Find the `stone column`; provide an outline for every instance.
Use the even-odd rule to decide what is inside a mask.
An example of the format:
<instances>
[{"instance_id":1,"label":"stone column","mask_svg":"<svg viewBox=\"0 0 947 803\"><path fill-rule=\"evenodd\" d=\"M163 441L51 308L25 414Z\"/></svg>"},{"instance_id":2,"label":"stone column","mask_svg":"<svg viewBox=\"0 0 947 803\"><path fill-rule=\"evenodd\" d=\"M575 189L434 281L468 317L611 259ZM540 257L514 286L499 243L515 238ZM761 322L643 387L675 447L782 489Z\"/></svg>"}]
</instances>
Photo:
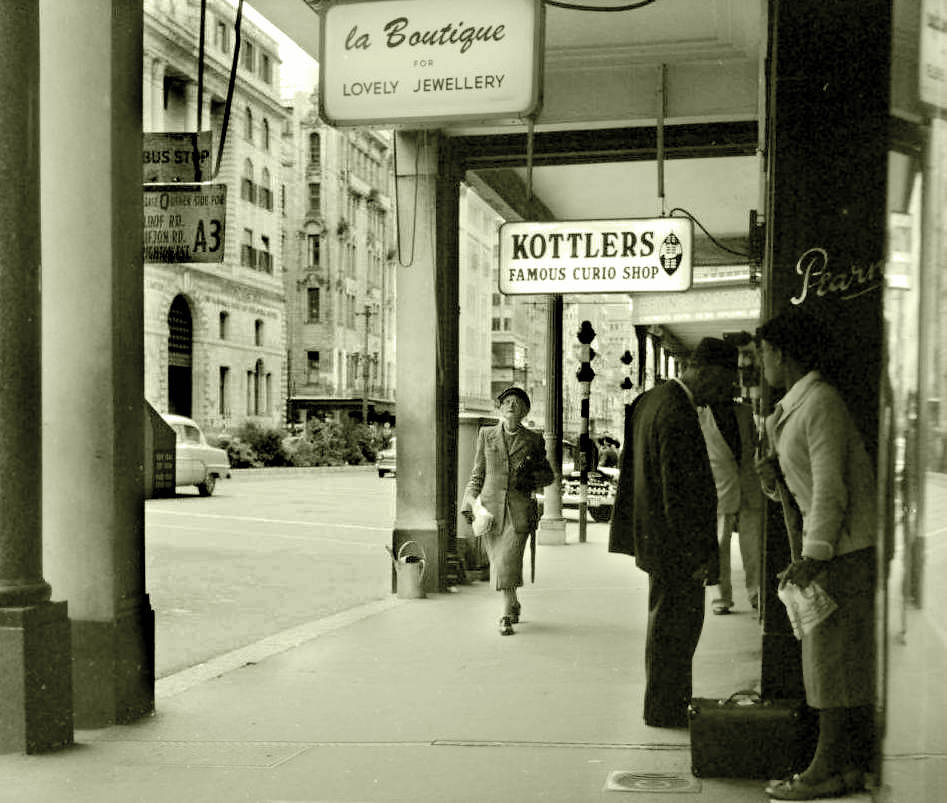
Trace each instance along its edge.
<instances>
[{"instance_id":1,"label":"stone column","mask_svg":"<svg viewBox=\"0 0 947 803\"><path fill-rule=\"evenodd\" d=\"M397 268L397 384L398 480L393 547L396 553L404 541L417 541L427 558L424 580L425 591L446 591L448 547L455 534L457 455L457 231L459 179L452 175L451 160L442 154L445 145L434 132L406 132L396 134L398 162L396 168L403 257L411 265Z\"/></svg>"},{"instance_id":2,"label":"stone column","mask_svg":"<svg viewBox=\"0 0 947 803\"><path fill-rule=\"evenodd\" d=\"M129 721L153 711L154 622L145 587L144 552L144 400L141 142L142 0L98 0L94 3L64 3L59 0L41 0L41 56L44 68L40 96L42 175L43 240L43 491L44 561L54 589L68 599L72 623L75 726L88 729Z\"/></svg>"},{"instance_id":3,"label":"stone column","mask_svg":"<svg viewBox=\"0 0 947 803\"><path fill-rule=\"evenodd\" d=\"M165 131L164 118L164 87L165 63L156 58L151 61L150 68L151 92L151 102L150 131L161 132Z\"/></svg>"},{"instance_id":4,"label":"stone column","mask_svg":"<svg viewBox=\"0 0 947 803\"><path fill-rule=\"evenodd\" d=\"M50 602L51 586L44 580L42 555L41 399L39 124L39 0L23 0L6 5L0 17L0 50L5 56L0 76L0 174L0 230L4 246L0 251L0 297L4 311L0 317L0 364L4 383L0 397L0 753L45 751L69 744L73 739L69 625L65 602Z\"/></svg>"}]
</instances>

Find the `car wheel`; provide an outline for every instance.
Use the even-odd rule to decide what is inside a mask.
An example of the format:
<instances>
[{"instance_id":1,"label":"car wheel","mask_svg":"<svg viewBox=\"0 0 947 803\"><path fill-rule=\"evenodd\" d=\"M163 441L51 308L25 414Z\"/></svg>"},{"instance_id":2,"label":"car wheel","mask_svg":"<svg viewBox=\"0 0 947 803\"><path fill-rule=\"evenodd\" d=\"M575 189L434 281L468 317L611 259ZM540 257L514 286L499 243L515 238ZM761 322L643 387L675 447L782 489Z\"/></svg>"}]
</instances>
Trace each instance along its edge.
<instances>
[{"instance_id":1,"label":"car wheel","mask_svg":"<svg viewBox=\"0 0 947 803\"><path fill-rule=\"evenodd\" d=\"M610 520L612 511L612 506L600 506L593 508L589 508L590 515L595 522L606 522Z\"/></svg>"},{"instance_id":2,"label":"car wheel","mask_svg":"<svg viewBox=\"0 0 947 803\"><path fill-rule=\"evenodd\" d=\"M384 470L379 469L377 472L379 478L384 478L386 473Z\"/></svg>"},{"instance_id":3,"label":"car wheel","mask_svg":"<svg viewBox=\"0 0 947 803\"><path fill-rule=\"evenodd\" d=\"M215 488L216 482L216 478L212 475L208 475L203 483L196 484L200 495L207 497L211 496Z\"/></svg>"}]
</instances>

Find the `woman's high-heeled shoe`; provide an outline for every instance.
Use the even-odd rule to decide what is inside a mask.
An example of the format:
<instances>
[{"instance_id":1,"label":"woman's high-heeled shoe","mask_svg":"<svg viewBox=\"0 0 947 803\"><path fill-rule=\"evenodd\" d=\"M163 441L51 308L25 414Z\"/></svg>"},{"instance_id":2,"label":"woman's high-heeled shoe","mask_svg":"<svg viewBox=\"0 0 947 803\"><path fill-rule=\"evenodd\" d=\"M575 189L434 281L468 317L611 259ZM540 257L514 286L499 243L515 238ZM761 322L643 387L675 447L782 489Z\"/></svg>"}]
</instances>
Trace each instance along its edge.
<instances>
[{"instance_id":1,"label":"woman's high-heeled shoe","mask_svg":"<svg viewBox=\"0 0 947 803\"><path fill-rule=\"evenodd\" d=\"M506 615L499 618L499 633L503 636L512 635L516 632L513 630L511 616Z\"/></svg>"}]
</instances>

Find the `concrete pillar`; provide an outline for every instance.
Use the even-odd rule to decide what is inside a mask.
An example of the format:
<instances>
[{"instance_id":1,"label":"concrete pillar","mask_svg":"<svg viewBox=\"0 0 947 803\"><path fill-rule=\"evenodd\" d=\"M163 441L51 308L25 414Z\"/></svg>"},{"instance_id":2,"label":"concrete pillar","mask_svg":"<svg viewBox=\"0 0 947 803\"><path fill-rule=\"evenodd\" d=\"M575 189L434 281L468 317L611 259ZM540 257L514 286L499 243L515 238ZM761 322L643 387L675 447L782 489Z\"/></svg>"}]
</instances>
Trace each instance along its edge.
<instances>
[{"instance_id":1,"label":"concrete pillar","mask_svg":"<svg viewBox=\"0 0 947 803\"><path fill-rule=\"evenodd\" d=\"M563 408L562 401L562 387L563 375L562 366L563 336L562 321L563 299L561 295L549 295L547 299L547 337L546 360L547 391L546 398L546 425L544 436L547 458L555 473L555 483L545 489L543 511L537 534L537 543L545 545L564 545L566 541L566 521L562 513L561 485Z\"/></svg>"},{"instance_id":2,"label":"concrete pillar","mask_svg":"<svg viewBox=\"0 0 947 803\"><path fill-rule=\"evenodd\" d=\"M141 146L142 0L91 0L81 3L41 0L41 115L43 306L43 496L44 558L53 588L68 601L72 620L75 726L90 729L129 721L153 711L154 621L144 584L144 400Z\"/></svg>"},{"instance_id":3,"label":"concrete pillar","mask_svg":"<svg viewBox=\"0 0 947 803\"><path fill-rule=\"evenodd\" d=\"M43 576L41 521L42 517L41 428L39 414L41 399L40 365L41 355L40 305L39 87L40 83L39 0L22 0L6 5L0 17L0 50L5 56L0 77L0 179L0 229L4 245L0 252L0 297L4 309L0 321L0 363L4 389L0 396L0 753L48 751L73 742L69 625L65 602L50 602L51 588Z\"/></svg>"},{"instance_id":4,"label":"concrete pillar","mask_svg":"<svg viewBox=\"0 0 947 803\"><path fill-rule=\"evenodd\" d=\"M826 371L841 392L873 458L878 452L878 413L883 339L882 296L885 253L887 152L889 111L891 8L890 0L840 0L829 5L818 0L774 0L770 4L771 48L768 109L766 243L762 291L764 319L797 305L829 322L834 344L825 355L831 362ZM777 575L788 564L788 547L781 514L770 509L764 520L762 693L769 698L802 696L800 652L776 593ZM764 387L763 412L768 415L777 399ZM858 43L843 53L833 44L841 41Z\"/></svg>"},{"instance_id":5,"label":"concrete pillar","mask_svg":"<svg viewBox=\"0 0 947 803\"><path fill-rule=\"evenodd\" d=\"M417 541L427 557L424 585L426 591L446 591L448 552L452 540L456 549L457 459L457 333L458 324L457 255L459 186L445 142L432 132L398 132L396 173L403 258L411 264L397 269L397 387L398 477L393 547L396 552L406 540Z\"/></svg>"}]
</instances>

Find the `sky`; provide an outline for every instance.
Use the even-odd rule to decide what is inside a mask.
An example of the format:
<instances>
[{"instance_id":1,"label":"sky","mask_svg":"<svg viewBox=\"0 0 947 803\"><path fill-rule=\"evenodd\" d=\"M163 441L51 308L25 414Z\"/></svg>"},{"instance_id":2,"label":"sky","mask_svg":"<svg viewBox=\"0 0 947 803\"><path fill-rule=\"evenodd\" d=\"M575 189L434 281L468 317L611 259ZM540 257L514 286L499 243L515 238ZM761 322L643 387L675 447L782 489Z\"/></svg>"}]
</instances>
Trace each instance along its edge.
<instances>
[{"instance_id":1,"label":"sky","mask_svg":"<svg viewBox=\"0 0 947 803\"><path fill-rule=\"evenodd\" d=\"M318 81L318 63L290 39L284 32L277 28L252 7L249 3L245 2L243 12L247 19L276 40L279 44L279 55L281 62L281 91L284 96L291 95L295 92L308 92L314 89ZM237 0L227 0L236 10Z\"/></svg>"}]
</instances>

